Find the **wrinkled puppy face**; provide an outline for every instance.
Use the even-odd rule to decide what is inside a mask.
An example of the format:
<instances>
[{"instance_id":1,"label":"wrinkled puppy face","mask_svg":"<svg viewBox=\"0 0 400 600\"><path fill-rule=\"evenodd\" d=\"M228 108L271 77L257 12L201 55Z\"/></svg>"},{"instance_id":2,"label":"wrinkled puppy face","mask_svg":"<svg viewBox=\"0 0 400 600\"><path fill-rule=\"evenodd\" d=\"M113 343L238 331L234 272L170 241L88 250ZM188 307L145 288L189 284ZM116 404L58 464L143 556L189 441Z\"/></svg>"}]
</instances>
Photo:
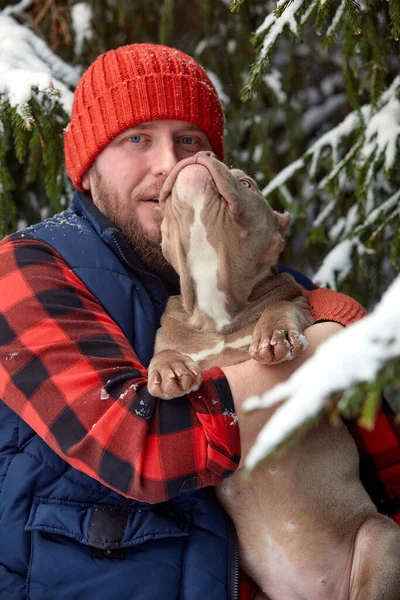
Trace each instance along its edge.
<instances>
[{"instance_id":1,"label":"wrinkled puppy face","mask_svg":"<svg viewBox=\"0 0 400 600\"><path fill-rule=\"evenodd\" d=\"M177 164L164 184L160 197L160 207L163 211L162 234L162 250L165 257L181 276L186 263L190 270L200 272L217 264L219 282L221 287L223 280L259 273L267 267L277 263L278 257L284 246L282 234L291 220L288 214L280 214L272 210L253 179L237 169L230 170L211 153L201 152Z\"/></svg>"}]
</instances>

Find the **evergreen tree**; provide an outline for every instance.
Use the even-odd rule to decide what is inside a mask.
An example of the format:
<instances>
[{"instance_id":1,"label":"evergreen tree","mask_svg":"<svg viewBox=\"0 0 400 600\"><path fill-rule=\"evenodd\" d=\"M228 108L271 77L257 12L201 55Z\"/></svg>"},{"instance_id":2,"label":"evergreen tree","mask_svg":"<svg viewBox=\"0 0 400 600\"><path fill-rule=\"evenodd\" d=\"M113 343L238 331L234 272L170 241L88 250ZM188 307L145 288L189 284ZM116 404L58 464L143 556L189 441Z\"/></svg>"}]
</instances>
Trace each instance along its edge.
<instances>
[{"instance_id":1,"label":"evergreen tree","mask_svg":"<svg viewBox=\"0 0 400 600\"><path fill-rule=\"evenodd\" d=\"M100 53L123 44L138 42L159 42L173 45L193 56L204 66L217 87L226 113L226 163L243 168L255 178L273 207L290 211L293 220L283 261L311 275L316 282L346 292L371 309L398 273L400 196L399 139L400 128L399 69L400 0L279 0L177 0L134 0L124 3L113 0L47 0L23 0L14 3L0 2L0 236L60 210L70 201L73 191L63 168L62 131L67 123L74 88L81 73ZM372 383L357 388L347 408L362 404L371 424L375 405L385 383L400 386L399 352L382 363ZM399 327L393 324L393 337L400 346Z\"/></svg>"}]
</instances>

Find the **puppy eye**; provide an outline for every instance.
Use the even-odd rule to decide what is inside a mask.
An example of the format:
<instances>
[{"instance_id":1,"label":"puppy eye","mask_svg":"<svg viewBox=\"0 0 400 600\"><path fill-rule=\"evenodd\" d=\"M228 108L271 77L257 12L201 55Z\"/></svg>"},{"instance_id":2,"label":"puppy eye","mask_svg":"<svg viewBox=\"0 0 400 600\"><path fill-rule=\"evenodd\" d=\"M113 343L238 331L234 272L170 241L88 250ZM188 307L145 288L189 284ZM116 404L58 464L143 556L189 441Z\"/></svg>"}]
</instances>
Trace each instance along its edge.
<instances>
[{"instance_id":1,"label":"puppy eye","mask_svg":"<svg viewBox=\"0 0 400 600\"><path fill-rule=\"evenodd\" d=\"M241 179L240 182L240 183L249 188L253 187L252 186L249 180L245 179Z\"/></svg>"}]
</instances>

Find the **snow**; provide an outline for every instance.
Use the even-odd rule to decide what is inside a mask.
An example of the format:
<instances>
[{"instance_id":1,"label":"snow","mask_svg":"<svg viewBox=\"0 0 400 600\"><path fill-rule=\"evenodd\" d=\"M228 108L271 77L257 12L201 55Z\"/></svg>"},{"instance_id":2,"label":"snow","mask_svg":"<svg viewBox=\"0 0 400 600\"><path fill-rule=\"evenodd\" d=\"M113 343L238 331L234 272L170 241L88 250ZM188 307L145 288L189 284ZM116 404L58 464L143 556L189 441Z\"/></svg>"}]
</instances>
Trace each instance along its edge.
<instances>
[{"instance_id":1,"label":"snow","mask_svg":"<svg viewBox=\"0 0 400 600\"><path fill-rule=\"evenodd\" d=\"M288 26L294 35L298 35L298 25L295 16L296 12L301 8L305 1L306 0L293 0L284 10L280 17L276 17L273 13L268 14L263 23L256 31L257 35L265 31L268 31L264 38L260 54L260 57L265 60L273 46L285 27ZM277 9L282 4L284 0L280 0L277 5Z\"/></svg>"},{"instance_id":2,"label":"snow","mask_svg":"<svg viewBox=\"0 0 400 600\"><path fill-rule=\"evenodd\" d=\"M229 40L227 44L227 52L230 54L234 54L236 50L237 46L237 41L235 40Z\"/></svg>"},{"instance_id":3,"label":"snow","mask_svg":"<svg viewBox=\"0 0 400 600\"><path fill-rule=\"evenodd\" d=\"M275 176L261 192L266 196L279 187L282 193L286 193L285 185L297 171L307 168L310 182L317 185L320 195L337 177L339 190L345 193L353 192L357 183L349 176L345 167L353 163L366 168L366 175L364 183L367 201L365 205L365 220L360 224L356 201L345 218L341 218L329 229L328 238L337 244L326 257L314 277L314 282L336 289L338 284L345 279L351 268L351 258L354 250L360 255L373 252L360 242L360 235L379 218L383 223L379 223L380 229L400 212L399 202L400 192L389 187L386 175L395 165L395 158L400 136L400 102L397 97L400 86L400 76L397 76L382 94L375 109L370 105L363 105L359 111L352 111L336 126L325 133L312 144L302 157L290 164ZM303 117L303 128L308 133L318 127L344 103L346 97L342 94L332 95L333 89L340 83L336 75L327 77L321 84L321 92L328 97L324 104L311 107ZM328 193L326 202L314 218L313 227L321 226L335 211L334 199ZM360 126L364 126L364 135L358 137L350 148L349 141ZM379 204L377 207L375 197L379 197ZM325 175L318 180L320 171ZM321 160L324 168L319 170ZM344 238L357 234L348 240ZM383 165L379 167L381 157Z\"/></svg>"},{"instance_id":4,"label":"snow","mask_svg":"<svg viewBox=\"0 0 400 600\"><path fill-rule=\"evenodd\" d=\"M328 202L324 208L320 213L315 219L312 225L313 229L314 228L321 226L323 222L324 222L334 209L336 205L336 203L334 199L333 199Z\"/></svg>"},{"instance_id":5,"label":"snow","mask_svg":"<svg viewBox=\"0 0 400 600\"><path fill-rule=\"evenodd\" d=\"M272 69L272 71L264 76L263 79L266 85L272 90L276 97L278 104L285 104L287 101L287 96L282 87L282 80L281 82L282 77L281 73L276 69Z\"/></svg>"},{"instance_id":6,"label":"snow","mask_svg":"<svg viewBox=\"0 0 400 600\"><path fill-rule=\"evenodd\" d=\"M209 70L207 70L207 75L208 75L216 90L219 98L222 104L225 106L229 104L230 100L229 96L228 96L224 93L222 84L217 75L213 72Z\"/></svg>"},{"instance_id":7,"label":"snow","mask_svg":"<svg viewBox=\"0 0 400 600\"><path fill-rule=\"evenodd\" d=\"M323 78L323 79L320 83L320 87L322 91L325 96L331 96L334 92L337 87L343 87L344 81L343 73L334 73L330 74Z\"/></svg>"},{"instance_id":8,"label":"snow","mask_svg":"<svg viewBox=\"0 0 400 600\"><path fill-rule=\"evenodd\" d=\"M340 236L347 235L353 232L357 226L358 218L358 204L353 204L349 209L346 216L339 219L328 232L328 236L330 240L338 240Z\"/></svg>"},{"instance_id":9,"label":"snow","mask_svg":"<svg viewBox=\"0 0 400 600\"><path fill-rule=\"evenodd\" d=\"M306 22L312 13L319 3L319 0L313 0L310 5L302 16L300 21L302 25Z\"/></svg>"},{"instance_id":10,"label":"snow","mask_svg":"<svg viewBox=\"0 0 400 600\"><path fill-rule=\"evenodd\" d=\"M399 203L400 199L400 189L398 191L372 211L370 213L365 220L362 225L359 226L356 231L358 232L361 230L366 228L375 222L380 216L383 212L386 215L390 213L394 209L395 209L391 215L392 217L400 212L400 207Z\"/></svg>"},{"instance_id":11,"label":"snow","mask_svg":"<svg viewBox=\"0 0 400 600\"><path fill-rule=\"evenodd\" d=\"M91 20L92 16L92 11L90 5L84 2L79 2L71 7L71 16L74 33L75 42L74 45L74 52L78 55L81 53L83 44L85 40L91 40L92 38Z\"/></svg>"},{"instance_id":12,"label":"snow","mask_svg":"<svg viewBox=\"0 0 400 600\"><path fill-rule=\"evenodd\" d=\"M0 14L0 94L8 100L12 106L16 107L22 116L25 117L27 103L32 97L32 86L37 87L42 93L48 93L53 88L60 90L62 94L60 100L65 110L70 113L72 105L73 94L69 87L74 87L78 82L80 75L80 70L67 64L50 50L45 42L38 37L27 26L21 25L9 15L16 10L17 4L12 11L4 9Z\"/></svg>"},{"instance_id":13,"label":"snow","mask_svg":"<svg viewBox=\"0 0 400 600\"><path fill-rule=\"evenodd\" d=\"M197 45L194 52L194 55L199 58L203 52L207 47L208 43L208 40L204 39L202 39Z\"/></svg>"},{"instance_id":14,"label":"snow","mask_svg":"<svg viewBox=\"0 0 400 600\"><path fill-rule=\"evenodd\" d=\"M347 0L342 0L328 29L326 35L327 38L331 37L335 32L337 27L341 20L345 10Z\"/></svg>"},{"instance_id":15,"label":"snow","mask_svg":"<svg viewBox=\"0 0 400 600\"><path fill-rule=\"evenodd\" d=\"M305 112L302 118L302 127L305 133L309 133L315 130L328 121L337 110L347 103L347 95L343 93L332 96L326 99L322 105L314 106Z\"/></svg>"},{"instance_id":16,"label":"snow","mask_svg":"<svg viewBox=\"0 0 400 600\"><path fill-rule=\"evenodd\" d=\"M249 398L244 405L246 411L272 406L281 400L288 399L275 413L260 433L246 460L246 467L250 469L269 454L285 439L310 419L316 416L325 406L326 400L332 393L350 388L360 382L373 382L386 362L400 357L400 275L385 293L381 301L371 314L330 338L319 347L313 356L307 361L285 382L278 385L269 392L260 397Z\"/></svg>"},{"instance_id":17,"label":"snow","mask_svg":"<svg viewBox=\"0 0 400 600\"><path fill-rule=\"evenodd\" d=\"M374 114L369 123L365 135L365 141L361 153L362 157L366 163L375 155L375 159L378 159L383 153L385 157L384 168L388 171L393 167L396 155L397 140L400 135L400 103L396 97L392 97L378 112Z\"/></svg>"},{"instance_id":18,"label":"snow","mask_svg":"<svg viewBox=\"0 0 400 600\"><path fill-rule=\"evenodd\" d=\"M351 270L352 266L352 253L356 244L356 240L344 239L330 251L323 261L321 266L312 278L315 283L320 286L329 286L332 290L337 290L337 282L339 283L343 281Z\"/></svg>"},{"instance_id":19,"label":"snow","mask_svg":"<svg viewBox=\"0 0 400 600\"><path fill-rule=\"evenodd\" d=\"M305 166L305 162L303 158L300 158L289 165L284 169L275 177L271 180L269 184L262 190L262 195L268 196L272 191L281 186L289 179L293 176L295 172L301 169Z\"/></svg>"},{"instance_id":20,"label":"snow","mask_svg":"<svg viewBox=\"0 0 400 600\"><path fill-rule=\"evenodd\" d=\"M110 396L104 387L103 389L102 387L100 398L102 400L106 400L110 398Z\"/></svg>"},{"instance_id":21,"label":"snow","mask_svg":"<svg viewBox=\"0 0 400 600\"><path fill-rule=\"evenodd\" d=\"M4 15L9 15L21 13L32 5L33 1L34 0L21 0L21 1L14 5L9 6L4 8L2 12L3 12Z\"/></svg>"},{"instance_id":22,"label":"snow","mask_svg":"<svg viewBox=\"0 0 400 600\"><path fill-rule=\"evenodd\" d=\"M389 170L394 163L397 142L400 135L400 103L397 99L396 94L400 84L400 75L393 80L389 88L382 95L379 102L380 109L374 113L371 105L363 105L359 111L354 111L348 114L343 121L320 137L306 152L304 156L289 165L274 177L262 192L266 196L276 189L284 184L299 170L306 166L306 158L311 156L311 165L309 169L309 175L311 179L315 178L318 165L322 151L329 146L333 157L337 156L339 146L360 126L360 118L367 124L363 143L359 149L358 145L353 146L343 159L339 162L333 161L333 170L318 183L320 188L325 187L329 181L335 177L346 163L352 157L359 151L361 159L367 163L373 153L377 150L377 157L381 154L385 154L385 169ZM313 130L324 119L324 114L329 115L342 105L344 98L341 94L334 99L328 100L324 107L312 108L303 118L303 126L306 131Z\"/></svg>"},{"instance_id":23,"label":"snow","mask_svg":"<svg viewBox=\"0 0 400 600\"><path fill-rule=\"evenodd\" d=\"M254 149L253 154L253 160L255 163L259 163L262 157L263 153L263 147L261 144L257 144Z\"/></svg>"}]
</instances>

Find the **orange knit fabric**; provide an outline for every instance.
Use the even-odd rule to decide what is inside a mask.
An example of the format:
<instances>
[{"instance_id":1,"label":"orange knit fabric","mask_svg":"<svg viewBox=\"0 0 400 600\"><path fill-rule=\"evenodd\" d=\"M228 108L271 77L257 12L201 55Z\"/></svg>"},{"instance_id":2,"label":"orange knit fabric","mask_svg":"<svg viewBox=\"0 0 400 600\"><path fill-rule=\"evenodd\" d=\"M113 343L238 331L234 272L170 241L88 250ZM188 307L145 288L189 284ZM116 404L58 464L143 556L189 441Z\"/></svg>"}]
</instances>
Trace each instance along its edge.
<instances>
[{"instance_id":1,"label":"orange knit fabric","mask_svg":"<svg viewBox=\"0 0 400 600\"><path fill-rule=\"evenodd\" d=\"M64 133L64 146L67 171L75 187L82 191L82 178L96 157L110 141L125 130L141 123L157 120L179 120L186 121L198 127L206 133L217 157L223 161L223 140L224 118L216 89L204 70L193 58L174 48L152 44L133 44L123 46L99 56L83 75L76 88L70 122Z\"/></svg>"},{"instance_id":2,"label":"orange knit fabric","mask_svg":"<svg viewBox=\"0 0 400 600\"><path fill-rule=\"evenodd\" d=\"M318 288L311 291L305 291L304 295L309 299L311 312L315 321L334 321L344 326L348 326L363 317L367 315L367 311L353 299L343 294L324 288Z\"/></svg>"}]
</instances>

